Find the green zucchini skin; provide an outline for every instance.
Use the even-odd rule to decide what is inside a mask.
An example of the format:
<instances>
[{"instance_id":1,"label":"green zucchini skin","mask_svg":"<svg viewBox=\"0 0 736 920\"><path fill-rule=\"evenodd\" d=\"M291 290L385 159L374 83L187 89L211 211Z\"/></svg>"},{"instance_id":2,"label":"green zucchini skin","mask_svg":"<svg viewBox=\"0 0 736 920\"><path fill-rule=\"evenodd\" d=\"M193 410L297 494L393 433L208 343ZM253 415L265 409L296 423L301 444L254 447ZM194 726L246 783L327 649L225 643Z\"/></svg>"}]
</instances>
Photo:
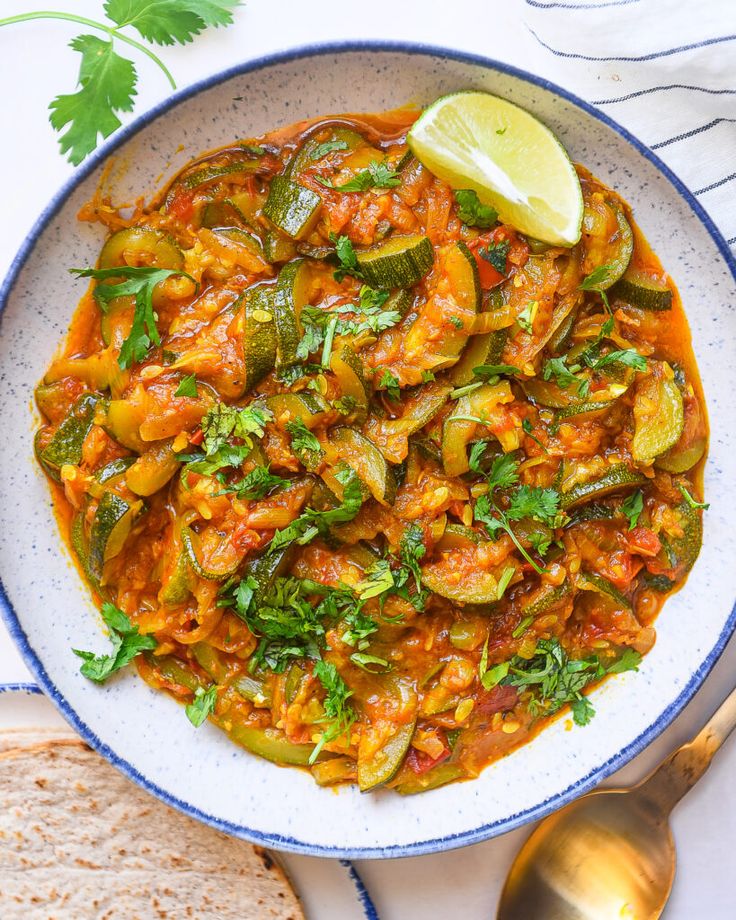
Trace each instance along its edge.
<instances>
[{"instance_id":1,"label":"green zucchini skin","mask_svg":"<svg viewBox=\"0 0 736 920\"><path fill-rule=\"evenodd\" d=\"M88 564L91 575L97 582L102 580L104 564L121 550L126 536L125 531L129 532L136 514L136 507L115 493L107 490L100 500L92 524L90 534ZM122 529L124 536L120 540L118 527ZM138 503L138 510L143 504Z\"/></svg>"},{"instance_id":2,"label":"green zucchini skin","mask_svg":"<svg viewBox=\"0 0 736 920\"><path fill-rule=\"evenodd\" d=\"M91 393L85 393L75 402L70 411L40 455L41 463L54 480L59 481L61 467L65 465L79 466L82 459L83 444L93 425L96 408L101 399L99 395Z\"/></svg>"},{"instance_id":3,"label":"green zucchini skin","mask_svg":"<svg viewBox=\"0 0 736 920\"><path fill-rule=\"evenodd\" d=\"M560 498L560 506L562 510L567 511L589 501L597 500L615 492L633 489L646 483L646 477L637 471L632 469L624 462L610 467L602 476L595 480L577 484L566 492L562 492Z\"/></svg>"},{"instance_id":4,"label":"green zucchini skin","mask_svg":"<svg viewBox=\"0 0 736 920\"><path fill-rule=\"evenodd\" d=\"M244 312L243 339L243 348L245 367L244 394L255 388L275 366L277 353L277 339L276 314L274 302L275 292L272 286L252 287L242 294L235 306L241 305Z\"/></svg>"},{"instance_id":5,"label":"green zucchini skin","mask_svg":"<svg viewBox=\"0 0 736 920\"><path fill-rule=\"evenodd\" d=\"M359 266L366 283L375 288L385 290L411 287L423 278L431 268L434 262L434 251L430 240L425 236L410 235L412 236L395 236L356 253Z\"/></svg>"},{"instance_id":6,"label":"green zucchini skin","mask_svg":"<svg viewBox=\"0 0 736 920\"><path fill-rule=\"evenodd\" d=\"M643 273L635 270L628 270L614 287L611 293L617 298L627 303L644 310L658 312L668 311L672 308L673 298L672 290L666 286L658 284L652 279Z\"/></svg>"},{"instance_id":7,"label":"green zucchini skin","mask_svg":"<svg viewBox=\"0 0 736 920\"><path fill-rule=\"evenodd\" d=\"M268 197L263 208L264 215L277 227L294 240L302 239L310 234L319 217L323 200L317 193L282 176L277 176L272 181Z\"/></svg>"}]
</instances>

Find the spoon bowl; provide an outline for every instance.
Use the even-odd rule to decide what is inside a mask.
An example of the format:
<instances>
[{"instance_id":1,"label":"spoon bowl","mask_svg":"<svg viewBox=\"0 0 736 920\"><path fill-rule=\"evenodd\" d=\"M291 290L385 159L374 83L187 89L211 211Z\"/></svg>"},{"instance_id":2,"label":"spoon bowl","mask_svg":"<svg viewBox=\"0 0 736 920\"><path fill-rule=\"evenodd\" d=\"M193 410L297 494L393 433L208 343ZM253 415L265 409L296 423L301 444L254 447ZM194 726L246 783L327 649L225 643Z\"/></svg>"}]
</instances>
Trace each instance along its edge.
<instances>
[{"instance_id":1,"label":"spoon bowl","mask_svg":"<svg viewBox=\"0 0 736 920\"><path fill-rule=\"evenodd\" d=\"M671 891L676 865L676 851L668 820L672 809L706 771L715 753L736 726L736 691L734 689L694 739L673 752L642 782L633 788L596 791L580 798L544 820L525 842L513 863L501 896L496 920L655 920L661 916Z\"/></svg>"},{"instance_id":2,"label":"spoon bowl","mask_svg":"<svg viewBox=\"0 0 736 920\"><path fill-rule=\"evenodd\" d=\"M498 912L498 920L633 920L652 920L660 916L669 896L674 876L676 855L674 843L667 819L635 790L608 790L586 796L567 806L540 824L519 852L505 885Z\"/></svg>"}]
</instances>

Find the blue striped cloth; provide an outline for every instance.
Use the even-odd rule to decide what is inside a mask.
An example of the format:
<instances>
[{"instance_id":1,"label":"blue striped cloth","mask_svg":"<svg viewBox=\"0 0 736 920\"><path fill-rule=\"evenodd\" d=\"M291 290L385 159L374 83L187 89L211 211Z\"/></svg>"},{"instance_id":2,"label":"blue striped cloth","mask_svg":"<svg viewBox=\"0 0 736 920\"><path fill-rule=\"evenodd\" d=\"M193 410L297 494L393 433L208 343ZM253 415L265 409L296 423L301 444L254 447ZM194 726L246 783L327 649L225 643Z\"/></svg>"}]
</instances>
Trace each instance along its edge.
<instances>
[{"instance_id":1,"label":"blue striped cloth","mask_svg":"<svg viewBox=\"0 0 736 920\"><path fill-rule=\"evenodd\" d=\"M538 71L593 103L651 147L690 188L718 225L732 249L736 251L736 0L523 0L525 24L539 47Z\"/></svg>"}]
</instances>

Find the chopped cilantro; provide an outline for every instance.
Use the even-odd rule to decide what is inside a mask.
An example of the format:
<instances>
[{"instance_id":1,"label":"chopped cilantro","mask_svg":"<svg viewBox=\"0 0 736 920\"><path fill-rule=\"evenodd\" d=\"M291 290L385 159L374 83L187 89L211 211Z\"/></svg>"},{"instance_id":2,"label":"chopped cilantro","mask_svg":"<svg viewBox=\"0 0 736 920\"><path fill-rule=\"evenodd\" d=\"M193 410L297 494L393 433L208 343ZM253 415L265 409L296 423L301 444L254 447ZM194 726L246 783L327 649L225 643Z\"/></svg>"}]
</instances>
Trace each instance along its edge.
<instances>
[{"instance_id":1,"label":"chopped cilantro","mask_svg":"<svg viewBox=\"0 0 736 920\"><path fill-rule=\"evenodd\" d=\"M290 434L292 451L308 469L314 467L322 457L323 453L320 443L316 436L309 430L301 419L294 419L286 424L286 431Z\"/></svg>"},{"instance_id":2,"label":"chopped cilantro","mask_svg":"<svg viewBox=\"0 0 736 920\"><path fill-rule=\"evenodd\" d=\"M641 490L638 490L625 499L621 506L621 511L629 520L629 530L632 530L637 524L639 518L643 510L643 495Z\"/></svg>"},{"instance_id":3,"label":"chopped cilantro","mask_svg":"<svg viewBox=\"0 0 736 920\"><path fill-rule=\"evenodd\" d=\"M538 301L530 301L517 317L516 322L527 334L532 335L533 333L533 325L539 306Z\"/></svg>"},{"instance_id":4,"label":"chopped cilantro","mask_svg":"<svg viewBox=\"0 0 736 920\"><path fill-rule=\"evenodd\" d=\"M258 500L262 499L276 490L288 485L289 481L276 475L271 474L268 468L263 466L257 466L244 477L238 481L224 487L217 495L230 494L235 494L237 498L244 500Z\"/></svg>"},{"instance_id":5,"label":"chopped cilantro","mask_svg":"<svg viewBox=\"0 0 736 920\"><path fill-rule=\"evenodd\" d=\"M320 144L313 150L310 156L311 160L316 161L321 159L331 152L336 151L340 151L348 149L348 145L346 141L339 139L334 139Z\"/></svg>"},{"instance_id":6,"label":"chopped cilantro","mask_svg":"<svg viewBox=\"0 0 736 920\"><path fill-rule=\"evenodd\" d=\"M490 228L497 222L498 214L494 208L481 203L476 192L471 189L454 190L454 196L458 205L458 216L462 222L469 226L484 228Z\"/></svg>"},{"instance_id":7,"label":"chopped cilantro","mask_svg":"<svg viewBox=\"0 0 736 920\"><path fill-rule=\"evenodd\" d=\"M449 318L450 323L457 329L464 329L464 324L461 318L455 315L451 315Z\"/></svg>"},{"instance_id":8,"label":"chopped cilantro","mask_svg":"<svg viewBox=\"0 0 736 920\"><path fill-rule=\"evenodd\" d=\"M385 389L390 399L397 401L401 398L401 392L398 378L393 375L390 370L385 369L378 383L379 388Z\"/></svg>"},{"instance_id":9,"label":"chopped cilantro","mask_svg":"<svg viewBox=\"0 0 736 920\"><path fill-rule=\"evenodd\" d=\"M184 397L195 398L198 396L196 376L194 373L183 377L180 382L174 394L175 397Z\"/></svg>"},{"instance_id":10,"label":"chopped cilantro","mask_svg":"<svg viewBox=\"0 0 736 920\"><path fill-rule=\"evenodd\" d=\"M152 635L140 635L137 626L133 626L127 615L110 602L103 602L101 609L101 615L110 632L110 638L113 648L110 655L97 655L91 652L73 649L74 653L84 661L80 668L82 675L95 682L102 683L112 674L125 666L140 653L146 650L154 650L157 646L157 641Z\"/></svg>"},{"instance_id":11,"label":"chopped cilantro","mask_svg":"<svg viewBox=\"0 0 736 920\"><path fill-rule=\"evenodd\" d=\"M187 717L194 727L199 727L214 710L217 700L217 686L213 685L206 690L202 686L196 689L193 701L185 706L185 712Z\"/></svg>"},{"instance_id":12,"label":"chopped cilantro","mask_svg":"<svg viewBox=\"0 0 736 920\"><path fill-rule=\"evenodd\" d=\"M313 672L325 690L326 694L323 704L325 716L318 721L329 723L308 759L311 764L317 759L324 745L343 735L348 734L357 717L355 712L347 701L352 695L333 663L322 660L315 663Z\"/></svg>"},{"instance_id":13,"label":"chopped cilantro","mask_svg":"<svg viewBox=\"0 0 736 920\"><path fill-rule=\"evenodd\" d=\"M390 168L386 161L379 162L375 160L368 164L367 169L359 172L351 179L339 186L334 185L331 180L320 177L315 177L319 183L338 192L360 192L371 188L386 189L398 186L401 180L398 173Z\"/></svg>"},{"instance_id":14,"label":"chopped cilantro","mask_svg":"<svg viewBox=\"0 0 736 920\"><path fill-rule=\"evenodd\" d=\"M554 357L546 360L543 369L543 380L548 381L554 377L557 386L562 389L566 389L570 386L576 387L577 394L581 399L585 399L589 395L590 387L590 383L587 379L579 377L575 374L581 369L580 365L574 365L573 368L568 368L564 357Z\"/></svg>"}]
</instances>

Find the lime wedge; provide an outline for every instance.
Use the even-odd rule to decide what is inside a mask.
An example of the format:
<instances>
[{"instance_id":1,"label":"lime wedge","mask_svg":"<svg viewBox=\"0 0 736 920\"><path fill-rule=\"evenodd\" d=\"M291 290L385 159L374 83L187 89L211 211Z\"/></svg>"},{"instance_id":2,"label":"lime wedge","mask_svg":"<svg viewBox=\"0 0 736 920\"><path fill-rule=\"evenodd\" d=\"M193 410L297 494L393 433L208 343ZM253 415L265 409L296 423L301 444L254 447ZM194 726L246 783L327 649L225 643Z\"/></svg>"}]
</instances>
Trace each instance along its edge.
<instances>
[{"instance_id":1,"label":"lime wedge","mask_svg":"<svg viewBox=\"0 0 736 920\"><path fill-rule=\"evenodd\" d=\"M511 225L524 234L550 244L573 246L580 239L583 204L580 183L572 163L561 143L547 127L525 110L499 97L481 92L467 91L443 96L426 109L410 130L407 140L411 150L424 166L455 189L474 189L483 203L494 207L502 221Z\"/></svg>"}]
</instances>

